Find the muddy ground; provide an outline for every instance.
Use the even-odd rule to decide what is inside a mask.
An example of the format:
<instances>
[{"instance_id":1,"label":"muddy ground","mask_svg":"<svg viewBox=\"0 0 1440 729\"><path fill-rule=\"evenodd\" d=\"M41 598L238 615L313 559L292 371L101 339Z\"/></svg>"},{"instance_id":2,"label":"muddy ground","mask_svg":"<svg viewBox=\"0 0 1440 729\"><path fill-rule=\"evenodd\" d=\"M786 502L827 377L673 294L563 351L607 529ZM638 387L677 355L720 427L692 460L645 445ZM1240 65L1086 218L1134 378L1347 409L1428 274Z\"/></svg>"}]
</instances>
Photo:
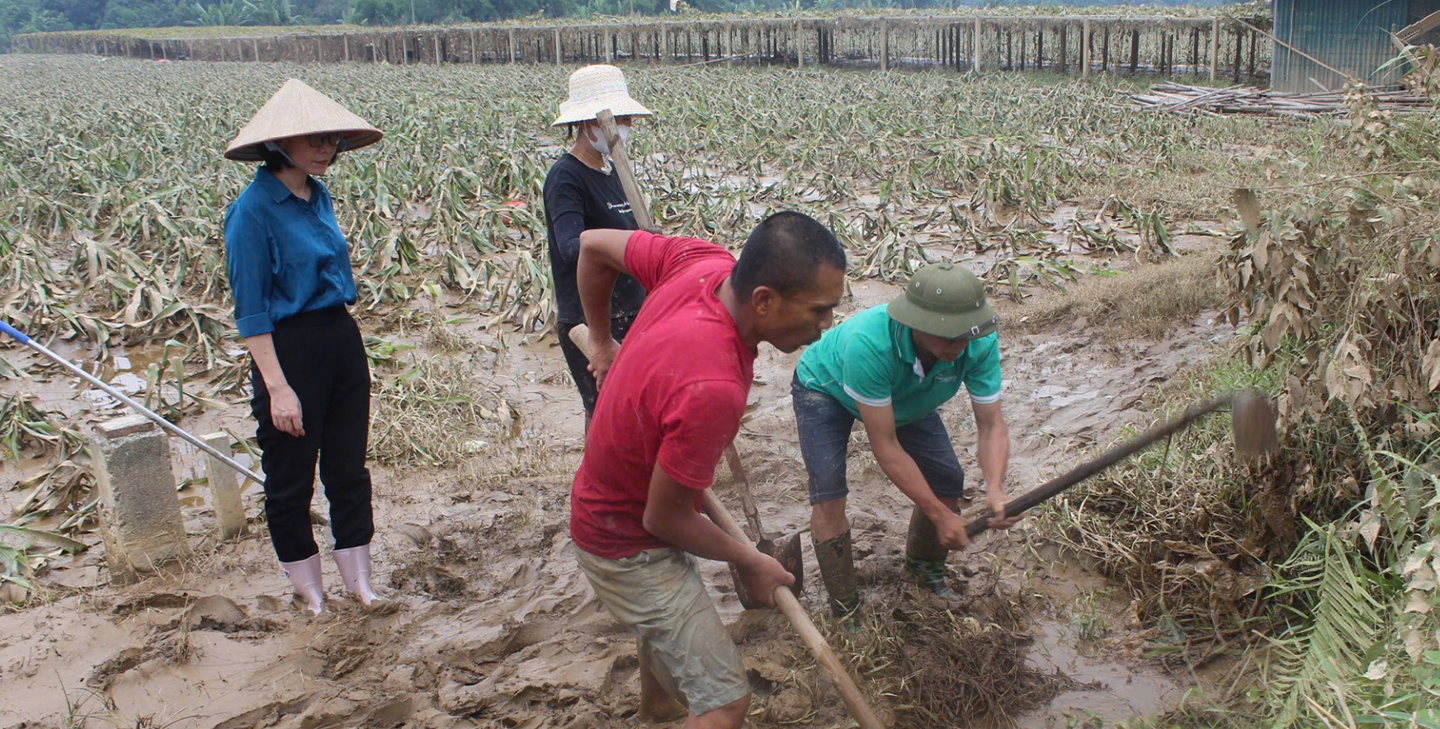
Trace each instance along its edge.
<instances>
[{"instance_id":1,"label":"muddy ground","mask_svg":"<svg viewBox=\"0 0 1440 729\"><path fill-rule=\"evenodd\" d=\"M609 618L576 568L567 534L568 486L582 450L582 414L552 335L526 343L513 333L500 340L473 315L453 328L477 355L458 352L518 406L518 438L477 441L474 455L450 468L375 468L376 582L397 604L391 614L365 614L341 598L338 574L326 563L333 614L311 621L293 611L259 514L259 487L245 490L251 533L237 542L219 543L202 485L182 489L181 497L195 559L170 573L127 586L110 586L98 537L88 553L56 559L40 576L42 598L0 615L0 727L593 727L637 727L635 641ZM1174 706L1198 677L1170 675L1127 650L1126 602L1100 578L1055 552L1025 524L1005 534L992 534L950 561L965 596L954 610L1029 637L1025 661L1042 674L1062 674L1044 705L1016 716L953 717L953 725L1066 726L1160 712ZM1137 406L1161 384L1210 357L1234 333L1208 312L1170 327L1161 339L1116 341L1094 335L1103 322L1068 319L1040 332L1002 331L1006 413L1014 443L1008 485L1013 493L1033 487L1145 417ZM722 564L703 563L705 577L743 649L756 691L752 726L845 726L838 700L776 613L741 610ZM762 346L748 415L737 442L770 532L804 530L809 516L788 388L795 357ZM860 571L873 615L893 615L924 599L901 586L901 564L909 504L883 476L858 431L852 442L850 507ZM43 405L89 424L108 416L102 401L59 376L5 387L38 393ZM254 433L246 404L238 403L186 420L198 432ZM962 398L942 411L969 474L978 475L969 407ZM842 314L884 301L898 291L891 285L856 280ZM10 489L34 463L6 463L0 470L0 506L8 513L24 495ZM807 536L807 589L801 599L818 617L824 602ZM177 477L200 476L203 466L191 448L172 442ZM105 364L111 378L133 376L147 352L123 352ZM902 725L916 725L893 697L879 699ZM1027 306L1001 301L1007 323L1024 319ZM717 489L739 514L723 470ZM1210 245L1206 238L1181 239L1192 252ZM1107 264L1121 270L1139 263L1119 258ZM836 645L847 639L822 620ZM317 542L328 545L326 529L317 525ZM325 514L324 496L316 495L316 513Z\"/></svg>"}]
</instances>

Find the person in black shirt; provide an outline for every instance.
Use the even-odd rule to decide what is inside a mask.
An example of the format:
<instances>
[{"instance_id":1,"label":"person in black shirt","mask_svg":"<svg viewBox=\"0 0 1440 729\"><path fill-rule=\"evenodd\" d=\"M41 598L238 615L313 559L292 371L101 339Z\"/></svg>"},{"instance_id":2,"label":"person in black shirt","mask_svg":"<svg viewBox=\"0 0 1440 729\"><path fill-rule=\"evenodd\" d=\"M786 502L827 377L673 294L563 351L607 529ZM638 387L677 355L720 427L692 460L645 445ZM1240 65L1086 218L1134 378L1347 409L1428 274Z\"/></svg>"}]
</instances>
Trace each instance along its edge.
<instances>
[{"instance_id":1,"label":"person in black shirt","mask_svg":"<svg viewBox=\"0 0 1440 729\"><path fill-rule=\"evenodd\" d=\"M652 115L651 111L630 97L623 73L612 65L591 65L575 71L569 78L569 94L552 126L566 126L575 137L570 151L558 159L547 174L543 192L550 260L556 296L559 342L568 366L580 392L588 426L599 392L587 358L570 340L569 331L584 321L576 279L580 232L590 229L638 230L635 217L617 176L610 167L608 142L595 119L600 110L609 109L616 119L623 140L627 139L632 118ZM612 315L611 330L616 340L622 342L647 293L634 278L622 275L615 284L611 309Z\"/></svg>"}]
</instances>

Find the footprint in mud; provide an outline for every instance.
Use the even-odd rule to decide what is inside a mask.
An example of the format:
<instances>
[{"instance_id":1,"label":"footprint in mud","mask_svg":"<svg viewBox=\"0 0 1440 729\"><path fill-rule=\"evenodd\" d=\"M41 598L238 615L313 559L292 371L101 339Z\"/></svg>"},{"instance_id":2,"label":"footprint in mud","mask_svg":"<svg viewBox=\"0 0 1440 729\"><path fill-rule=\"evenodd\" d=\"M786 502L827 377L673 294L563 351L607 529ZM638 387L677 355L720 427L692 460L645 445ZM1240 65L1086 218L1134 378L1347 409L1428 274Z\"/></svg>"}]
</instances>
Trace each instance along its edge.
<instances>
[{"instance_id":1,"label":"footprint in mud","mask_svg":"<svg viewBox=\"0 0 1440 729\"><path fill-rule=\"evenodd\" d=\"M127 599L116 603L111 609L111 614L117 616L126 616L146 610L163 610L185 608L195 599L186 594L160 593L154 593Z\"/></svg>"},{"instance_id":2,"label":"footprint in mud","mask_svg":"<svg viewBox=\"0 0 1440 729\"><path fill-rule=\"evenodd\" d=\"M395 569L391 575L391 585L398 591L414 594L418 593L427 595L438 600L449 600L461 597L466 593L466 585L464 580L439 565L421 562L416 562Z\"/></svg>"},{"instance_id":3,"label":"footprint in mud","mask_svg":"<svg viewBox=\"0 0 1440 729\"><path fill-rule=\"evenodd\" d=\"M151 661L161 665L185 665L200 655L187 632L170 629L157 629L152 632L145 645L127 647L93 668L85 683L88 687L101 691L106 690L115 678L138 668Z\"/></svg>"}]
</instances>

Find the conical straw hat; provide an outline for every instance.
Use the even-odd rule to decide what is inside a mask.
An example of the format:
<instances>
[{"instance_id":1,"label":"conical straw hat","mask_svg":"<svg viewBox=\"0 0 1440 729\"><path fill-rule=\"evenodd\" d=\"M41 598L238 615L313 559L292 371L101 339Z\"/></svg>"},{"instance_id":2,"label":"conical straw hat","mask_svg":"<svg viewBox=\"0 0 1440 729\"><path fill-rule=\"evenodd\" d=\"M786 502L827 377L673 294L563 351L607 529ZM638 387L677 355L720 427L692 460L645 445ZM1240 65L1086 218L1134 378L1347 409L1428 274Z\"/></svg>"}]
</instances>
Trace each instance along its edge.
<instances>
[{"instance_id":1,"label":"conical straw hat","mask_svg":"<svg viewBox=\"0 0 1440 729\"><path fill-rule=\"evenodd\" d=\"M379 141L384 135L380 131L333 100L297 79L291 78L275 93L245 126L225 150L225 157L239 161L261 161L260 145L265 142L296 136L326 133L341 133L346 138L346 150L353 150Z\"/></svg>"},{"instance_id":2,"label":"conical straw hat","mask_svg":"<svg viewBox=\"0 0 1440 729\"><path fill-rule=\"evenodd\" d=\"M611 65L597 64L581 68L572 73L569 79L569 98L561 104L559 114L551 126L557 126L595 119L601 110L609 109L614 116L651 116L652 112L629 95L626 81L622 71Z\"/></svg>"}]
</instances>

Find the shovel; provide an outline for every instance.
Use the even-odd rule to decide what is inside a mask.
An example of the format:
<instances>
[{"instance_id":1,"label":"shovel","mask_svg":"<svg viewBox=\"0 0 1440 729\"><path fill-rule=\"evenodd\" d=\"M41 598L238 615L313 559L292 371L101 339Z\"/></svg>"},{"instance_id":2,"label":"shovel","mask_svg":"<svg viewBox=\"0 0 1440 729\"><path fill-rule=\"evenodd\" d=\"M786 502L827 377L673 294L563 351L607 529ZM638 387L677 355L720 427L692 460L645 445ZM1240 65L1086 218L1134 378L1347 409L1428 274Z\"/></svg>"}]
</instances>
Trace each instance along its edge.
<instances>
[{"instance_id":1,"label":"shovel","mask_svg":"<svg viewBox=\"0 0 1440 729\"><path fill-rule=\"evenodd\" d=\"M1231 422L1236 454L1243 456L1256 456L1278 449L1278 440L1275 426L1276 414L1267 396L1257 391L1239 391L1193 405L1180 415L1168 420L1053 479L1009 501L1005 507L1006 517L1014 517L1105 470L1149 445L1188 427L1201 417L1227 405L1231 407ZM967 514L967 536L972 538L989 528L989 522L993 515L987 508L979 507Z\"/></svg>"},{"instance_id":2,"label":"shovel","mask_svg":"<svg viewBox=\"0 0 1440 729\"><path fill-rule=\"evenodd\" d=\"M796 579L792 591L796 593L803 593L803 582L804 570L800 534L783 535L773 539L766 536L760 522L757 508L739 455L733 444L727 445L724 455L733 475L736 491L740 498L747 523L754 535L757 550L776 559ZM754 609L762 606L761 602L749 593L735 566L730 567L738 598L745 609Z\"/></svg>"},{"instance_id":3,"label":"shovel","mask_svg":"<svg viewBox=\"0 0 1440 729\"><path fill-rule=\"evenodd\" d=\"M776 588L772 597L776 607L785 615L817 661L828 674L848 711L862 729L883 729L883 726L846 670L795 596L802 584L803 568L798 534L770 541L764 537L738 454L731 443L725 450L747 516L760 541L756 548L778 560L796 579L794 589L783 585ZM715 496L712 489L705 489L702 507L706 514L732 538L745 543L748 539L727 509ZM733 564L731 570L738 597L747 608L759 604L748 591ZM589 353L588 328L582 324L571 329L570 336L573 343L588 357ZM617 137L611 140L612 145L619 141ZM639 208L632 199L632 207Z\"/></svg>"}]
</instances>

